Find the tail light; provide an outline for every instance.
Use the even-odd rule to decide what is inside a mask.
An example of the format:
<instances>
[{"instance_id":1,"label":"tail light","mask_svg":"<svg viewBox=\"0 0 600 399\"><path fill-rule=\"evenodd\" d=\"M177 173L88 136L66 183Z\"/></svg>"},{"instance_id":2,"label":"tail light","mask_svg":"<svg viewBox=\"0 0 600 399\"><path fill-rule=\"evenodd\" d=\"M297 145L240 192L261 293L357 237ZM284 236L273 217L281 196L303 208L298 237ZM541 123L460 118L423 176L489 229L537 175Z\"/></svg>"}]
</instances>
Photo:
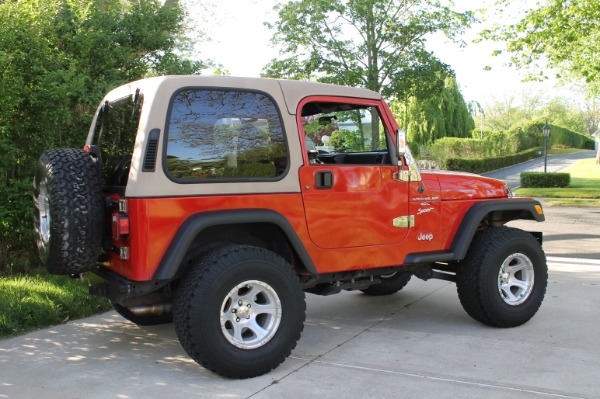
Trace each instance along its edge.
<instances>
[{"instance_id":1,"label":"tail light","mask_svg":"<svg viewBox=\"0 0 600 399\"><path fill-rule=\"evenodd\" d=\"M120 240L129 236L130 232L130 223L129 218L127 214L127 201L123 199L119 199L118 204L118 209L113 210L112 217L112 236L114 240Z\"/></svg>"},{"instance_id":2,"label":"tail light","mask_svg":"<svg viewBox=\"0 0 600 399\"><path fill-rule=\"evenodd\" d=\"M121 199L118 203L118 209L113 210L112 215L112 238L116 241L120 241L129 237L130 231L130 221L127 212L127 201ZM129 259L129 248L125 246L112 247L119 255L120 259L125 260Z\"/></svg>"},{"instance_id":3,"label":"tail light","mask_svg":"<svg viewBox=\"0 0 600 399\"><path fill-rule=\"evenodd\" d=\"M129 236L130 232L130 224L128 215L115 210L112 215L112 236L114 240L120 240Z\"/></svg>"}]
</instances>

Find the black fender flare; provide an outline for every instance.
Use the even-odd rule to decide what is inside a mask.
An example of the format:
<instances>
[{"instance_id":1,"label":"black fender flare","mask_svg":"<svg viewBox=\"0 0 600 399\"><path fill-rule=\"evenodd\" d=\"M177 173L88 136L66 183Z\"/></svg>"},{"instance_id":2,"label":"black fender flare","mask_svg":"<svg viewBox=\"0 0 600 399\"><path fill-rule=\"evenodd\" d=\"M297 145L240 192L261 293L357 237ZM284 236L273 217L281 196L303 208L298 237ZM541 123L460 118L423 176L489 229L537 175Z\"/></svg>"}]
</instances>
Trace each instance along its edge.
<instances>
[{"instance_id":1,"label":"black fender flare","mask_svg":"<svg viewBox=\"0 0 600 399\"><path fill-rule=\"evenodd\" d=\"M532 199L510 199L506 200L493 200L478 202L471 206L465 214L456 232L449 250L428 252L410 253L405 257L404 264L423 264L437 262L443 262L456 261L464 259L472 241L482 220L490 213L494 215L493 219L500 220L516 220L520 219L533 220L540 222L544 221L545 219L540 202ZM541 239L541 233L535 233L536 238Z\"/></svg>"},{"instance_id":2,"label":"black fender flare","mask_svg":"<svg viewBox=\"0 0 600 399\"><path fill-rule=\"evenodd\" d=\"M283 231L305 267L309 273L317 274L316 268L298 235L287 219L281 214L269 209L239 209L221 211L203 212L190 216L182 223L161 260L152 279L160 281L169 281L175 278L182 262L194 240L203 230L213 226L250 223L270 223L275 225Z\"/></svg>"},{"instance_id":3,"label":"black fender flare","mask_svg":"<svg viewBox=\"0 0 600 399\"><path fill-rule=\"evenodd\" d=\"M496 213L500 219L507 220L515 220L519 219L534 220L541 222L545 220L544 214L536 212L536 205L538 210L542 209L540 202L536 200L528 199L517 199L515 200L494 200L476 203L467 211L458 229L451 245L451 250L454 254L453 260L462 260L466 255L467 251L480 224L484 217L491 213Z\"/></svg>"}]
</instances>

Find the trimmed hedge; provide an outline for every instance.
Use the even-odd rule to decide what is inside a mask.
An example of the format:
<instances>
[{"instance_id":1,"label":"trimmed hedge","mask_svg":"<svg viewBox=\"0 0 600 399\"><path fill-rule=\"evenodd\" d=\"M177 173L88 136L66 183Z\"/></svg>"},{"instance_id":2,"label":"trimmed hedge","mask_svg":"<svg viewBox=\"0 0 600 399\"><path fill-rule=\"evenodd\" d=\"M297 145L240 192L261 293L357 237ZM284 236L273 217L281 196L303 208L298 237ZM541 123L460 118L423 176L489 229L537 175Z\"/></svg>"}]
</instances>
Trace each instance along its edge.
<instances>
[{"instance_id":1,"label":"trimmed hedge","mask_svg":"<svg viewBox=\"0 0 600 399\"><path fill-rule=\"evenodd\" d=\"M568 186L570 182L570 173L555 173L533 172L521 172L520 179L521 187L526 188L552 188L556 187L563 188Z\"/></svg>"},{"instance_id":2,"label":"trimmed hedge","mask_svg":"<svg viewBox=\"0 0 600 399\"><path fill-rule=\"evenodd\" d=\"M475 173L482 173L510 166L530 160L539 157L541 153L541 148L534 148L512 155L498 157L465 159L466 158L453 158L447 159L445 165L442 165L442 169Z\"/></svg>"},{"instance_id":3,"label":"trimmed hedge","mask_svg":"<svg viewBox=\"0 0 600 399\"><path fill-rule=\"evenodd\" d=\"M570 148L587 149L594 149L594 140L590 137L556 125L549 125L550 129L550 135L548 138L548 148L552 148L554 146L561 146ZM542 130L544 123L540 122L531 123L523 127L523 130L527 132L532 132L538 134L543 141Z\"/></svg>"}]
</instances>

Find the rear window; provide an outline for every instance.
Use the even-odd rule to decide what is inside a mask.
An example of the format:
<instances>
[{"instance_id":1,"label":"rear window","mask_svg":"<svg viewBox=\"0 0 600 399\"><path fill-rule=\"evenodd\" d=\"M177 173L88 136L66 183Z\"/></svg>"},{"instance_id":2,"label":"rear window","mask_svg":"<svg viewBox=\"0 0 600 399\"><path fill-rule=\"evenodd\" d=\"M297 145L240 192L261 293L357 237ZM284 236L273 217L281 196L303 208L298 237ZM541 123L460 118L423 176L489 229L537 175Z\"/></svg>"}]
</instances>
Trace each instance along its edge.
<instances>
[{"instance_id":1,"label":"rear window","mask_svg":"<svg viewBox=\"0 0 600 399\"><path fill-rule=\"evenodd\" d=\"M177 93L172 102L167 132L166 167L169 176L179 182L257 179L261 180L280 179L288 168L288 156L283 127L279 113L272 99L263 93L247 91L207 89L187 89Z\"/></svg>"},{"instance_id":2,"label":"rear window","mask_svg":"<svg viewBox=\"0 0 600 399\"><path fill-rule=\"evenodd\" d=\"M133 149L139 123L143 99L137 92L136 95L129 96L110 102L105 102L100 108L93 135L92 144L100 148L102 155L104 185L109 186L125 186L127 182Z\"/></svg>"}]
</instances>

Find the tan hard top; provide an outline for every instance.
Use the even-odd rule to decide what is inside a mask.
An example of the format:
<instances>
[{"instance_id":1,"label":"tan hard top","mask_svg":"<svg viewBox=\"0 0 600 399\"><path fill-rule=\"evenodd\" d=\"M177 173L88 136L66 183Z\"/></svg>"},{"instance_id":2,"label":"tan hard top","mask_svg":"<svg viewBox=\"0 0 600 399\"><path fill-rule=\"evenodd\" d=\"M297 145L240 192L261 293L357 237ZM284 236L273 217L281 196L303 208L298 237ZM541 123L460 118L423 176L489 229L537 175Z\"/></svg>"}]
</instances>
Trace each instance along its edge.
<instances>
[{"instance_id":1,"label":"tan hard top","mask_svg":"<svg viewBox=\"0 0 600 399\"><path fill-rule=\"evenodd\" d=\"M364 98L377 100L381 99L381 95L371 90L335 85L312 82L277 79L219 76L176 75L178 76L164 76L145 79L131 83L139 87L152 86L159 86L166 84L175 87L210 87L237 88L262 91L269 93L279 88L283 93L289 114L295 114L299 102L304 98L310 96L333 96L357 98Z\"/></svg>"}]
</instances>

